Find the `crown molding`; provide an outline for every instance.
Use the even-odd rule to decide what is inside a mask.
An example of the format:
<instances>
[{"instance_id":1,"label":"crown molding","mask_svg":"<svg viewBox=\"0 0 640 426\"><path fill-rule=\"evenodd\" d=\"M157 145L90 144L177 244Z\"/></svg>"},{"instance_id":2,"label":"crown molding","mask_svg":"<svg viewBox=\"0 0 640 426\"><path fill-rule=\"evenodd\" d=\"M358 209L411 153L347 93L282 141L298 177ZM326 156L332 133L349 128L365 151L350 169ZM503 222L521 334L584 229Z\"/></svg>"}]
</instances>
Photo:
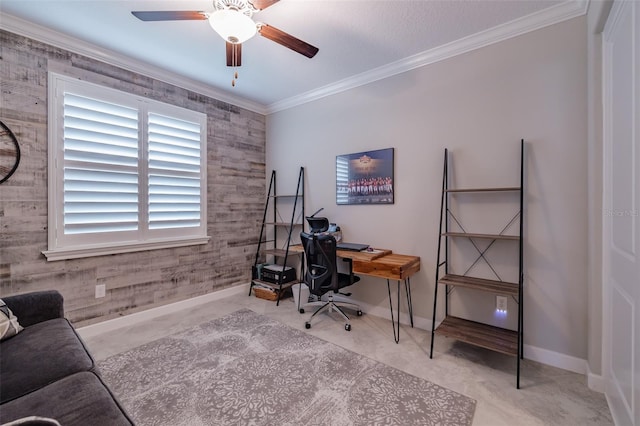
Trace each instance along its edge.
<instances>
[{"instance_id":1,"label":"crown molding","mask_svg":"<svg viewBox=\"0 0 640 426\"><path fill-rule=\"evenodd\" d=\"M5 13L0 12L0 28L30 38L116 66L178 86L260 114L266 115L294 107L361 86L440 61L514 37L586 14L589 6L589 0L571 0L444 45L377 68L268 105L264 105L241 97L233 96L226 92L217 90L213 87L114 52L62 34Z\"/></svg>"},{"instance_id":2,"label":"crown molding","mask_svg":"<svg viewBox=\"0 0 640 426\"><path fill-rule=\"evenodd\" d=\"M23 36L72 52L130 71L143 75L237 106L266 116L267 110L265 105L251 101L241 97L233 96L226 92L217 90L211 86L179 75L141 61L135 60L128 56L119 54L107 49L101 48L81 40L60 33L0 11L0 29L5 30Z\"/></svg>"},{"instance_id":3,"label":"crown molding","mask_svg":"<svg viewBox=\"0 0 640 426\"><path fill-rule=\"evenodd\" d=\"M271 114L348 90L443 60L511 38L586 14L588 9L589 0L571 0L492 28L435 48L342 80L324 86L284 100L267 105L267 114Z\"/></svg>"}]
</instances>

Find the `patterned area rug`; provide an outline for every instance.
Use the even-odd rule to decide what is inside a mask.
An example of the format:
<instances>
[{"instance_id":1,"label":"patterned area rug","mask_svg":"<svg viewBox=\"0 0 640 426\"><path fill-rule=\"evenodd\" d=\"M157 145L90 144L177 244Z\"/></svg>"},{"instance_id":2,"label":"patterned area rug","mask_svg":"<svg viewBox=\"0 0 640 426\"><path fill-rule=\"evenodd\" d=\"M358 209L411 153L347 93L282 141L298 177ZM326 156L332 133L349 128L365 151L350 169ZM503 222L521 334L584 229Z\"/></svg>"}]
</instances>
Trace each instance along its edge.
<instances>
[{"instance_id":1,"label":"patterned area rug","mask_svg":"<svg viewBox=\"0 0 640 426\"><path fill-rule=\"evenodd\" d=\"M181 333L152 342L100 362L99 367L106 381L138 425L331 425L471 425L476 402L465 396L380 363L248 310L243 309L227 316L205 323Z\"/></svg>"}]
</instances>

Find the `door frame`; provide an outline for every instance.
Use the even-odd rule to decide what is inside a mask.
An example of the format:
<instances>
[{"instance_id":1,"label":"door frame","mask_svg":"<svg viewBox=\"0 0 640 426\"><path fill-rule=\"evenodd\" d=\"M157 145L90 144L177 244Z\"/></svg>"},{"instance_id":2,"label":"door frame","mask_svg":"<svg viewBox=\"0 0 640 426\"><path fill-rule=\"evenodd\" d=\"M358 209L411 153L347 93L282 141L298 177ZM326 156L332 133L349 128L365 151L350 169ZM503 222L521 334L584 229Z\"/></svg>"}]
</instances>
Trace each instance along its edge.
<instances>
[{"instance_id":1,"label":"door frame","mask_svg":"<svg viewBox=\"0 0 640 426\"><path fill-rule=\"evenodd\" d=\"M622 18L632 14L632 33L636 35L640 34L640 5L633 1L621 0L614 0L603 34L602 43L603 145L602 229L602 372L605 384L605 393L615 424L640 426L640 390L638 377L640 365L636 359L640 350L640 342L638 338L640 326L640 305L637 298L640 293L636 288L636 293L629 295L634 323L631 327L631 396L630 401L625 398L622 390L618 387L612 372L612 364L614 360L612 355L613 337L611 332L613 324L612 292L615 288L611 280L612 275L611 237L611 228L615 215L613 210L611 189L612 181L613 120L613 62L612 51L616 41L614 37ZM640 177L637 172L640 168L638 138L640 131L640 124L637 116L640 112L639 88L640 80L636 74L640 71L639 56L640 42L636 42L631 48L634 81L631 84L633 110L632 115L632 138L636 179ZM638 185L633 189L636 198L631 215L638 216ZM634 249L640 243L637 239L634 244ZM636 228L634 239L639 234Z\"/></svg>"}]
</instances>

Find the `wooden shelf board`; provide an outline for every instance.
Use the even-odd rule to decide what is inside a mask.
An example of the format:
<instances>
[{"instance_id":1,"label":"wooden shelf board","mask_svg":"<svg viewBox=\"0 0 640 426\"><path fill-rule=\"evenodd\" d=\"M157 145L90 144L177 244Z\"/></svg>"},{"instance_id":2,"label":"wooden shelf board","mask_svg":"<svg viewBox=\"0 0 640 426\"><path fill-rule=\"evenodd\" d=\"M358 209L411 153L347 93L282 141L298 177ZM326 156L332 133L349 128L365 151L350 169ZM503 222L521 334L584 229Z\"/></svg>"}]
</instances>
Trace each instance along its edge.
<instances>
[{"instance_id":1,"label":"wooden shelf board","mask_svg":"<svg viewBox=\"0 0 640 426\"><path fill-rule=\"evenodd\" d=\"M499 294L511 296L517 296L519 292L519 285L516 283L506 282L459 275L448 274L438 280L440 284L457 286Z\"/></svg>"},{"instance_id":2,"label":"wooden shelf board","mask_svg":"<svg viewBox=\"0 0 640 426\"><path fill-rule=\"evenodd\" d=\"M292 253L303 254L304 252L302 244L291 244L289 247L289 251Z\"/></svg>"},{"instance_id":3,"label":"wooden shelf board","mask_svg":"<svg viewBox=\"0 0 640 426\"><path fill-rule=\"evenodd\" d=\"M435 331L438 334L504 354L514 356L518 356L518 332L464 319L448 315Z\"/></svg>"},{"instance_id":4,"label":"wooden shelf board","mask_svg":"<svg viewBox=\"0 0 640 426\"><path fill-rule=\"evenodd\" d=\"M279 284L265 281L257 279L253 279L252 281L254 284L258 284L263 286L268 287L275 289L281 289L279 288L285 289L290 287L296 284L300 283L300 280L296 280L285 283L282 284L281 288Z\"/></svg>"},{"instance_id":5,"label":"wooden shelf board","mask_svg":"<svg viewBox=\"0 0 640 426\"><path fill-rule=\"evenodd\" d=\"M283 249L265 249L260 252L266 255L272 255L278 257L292 256L296 255L297 256L301 254L300 252L289 250L287 256L287 250Z\"/></svg>"},{"instance_id":6,"label":"wooden shelf board","mask_svg":"<svg viewBox=\"0 0 640 426\"><path fill-rule=\"evenodd\" d=\"M451 189L447 189L446 192L453 193L461 193L468 192L466 193L477 192L519 192L521 188L517 187L498 187L496 188L471 188Z\"/></svg>"},{"instance_id":7,"label":"wooden shelf board","mask_svg":"<svg viewBox=\"0 0 640 426\"><path fill-rule=\"evenodd\" d=\"M290 227L291 225L291 223L278 222L265 222L265 225L270 225L284 227ZM304 224L300 223L293 223L293 226L301 226Z\"/></svg>"},{"instance_id":8,"label":"wooden shelf board","mask_svg":"<svg viewBox=\"0 0 640 426\"><path fill-rule=\"evenodd\" d=\"M477 238L489 239L498 240L515 240L515 241L519 240L519 236L515 235L510 235L488 234L469 233L451 232L447 232L442 234L442 236L456 237Z\"/></svg>"}]
</instances>

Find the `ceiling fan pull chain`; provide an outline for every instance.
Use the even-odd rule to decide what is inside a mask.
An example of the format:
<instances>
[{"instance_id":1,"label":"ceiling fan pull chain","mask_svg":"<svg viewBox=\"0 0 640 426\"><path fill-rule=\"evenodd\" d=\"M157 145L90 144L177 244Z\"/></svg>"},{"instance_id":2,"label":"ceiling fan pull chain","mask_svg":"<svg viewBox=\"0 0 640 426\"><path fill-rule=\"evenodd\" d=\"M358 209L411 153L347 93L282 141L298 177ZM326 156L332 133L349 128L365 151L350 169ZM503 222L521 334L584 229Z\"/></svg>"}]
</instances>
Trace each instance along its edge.
<instances>
[{"instance_id":1,"label":"ceiling fan pull chain","mask_svg":"<svg viewBox=\"0 0 640 426\"><path fill-rule=\"evenodd\" d=\"M231 56L232 58L231 60L234 71L232 82L232 87L235 87L235 83L238 78L238 73L237 68L239 60L238 61L239 51L239 44L233 44L232 47L232 52Z\"/></svg>"}]
</instances>

